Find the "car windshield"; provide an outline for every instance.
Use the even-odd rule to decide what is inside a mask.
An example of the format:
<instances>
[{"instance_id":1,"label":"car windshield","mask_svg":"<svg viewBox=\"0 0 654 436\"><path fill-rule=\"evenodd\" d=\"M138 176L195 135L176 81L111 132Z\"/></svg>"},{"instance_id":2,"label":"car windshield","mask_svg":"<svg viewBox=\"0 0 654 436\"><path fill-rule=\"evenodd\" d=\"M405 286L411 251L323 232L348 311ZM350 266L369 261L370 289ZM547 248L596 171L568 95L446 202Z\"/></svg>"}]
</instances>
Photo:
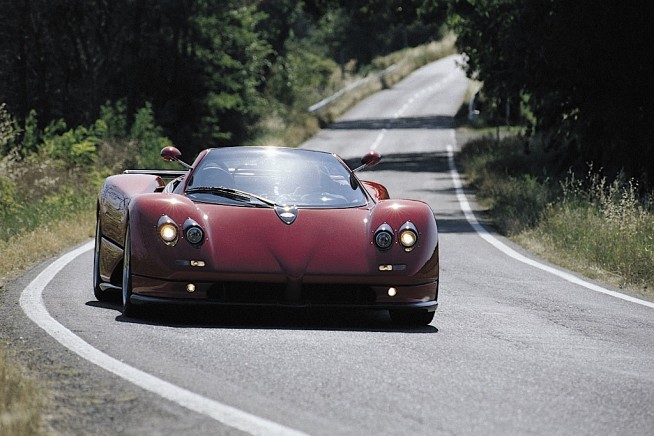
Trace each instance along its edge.
<instances>
[{"instance_id":1,"label":"car windshield","mask_svg":"<svg viewBox=\"0 0 654 436\"><path fill-rule=\"evenodd\" d=\"M211 149L194 170L186 188L186 194L195 201L257 207L270 207L274 205L293 205L297 207L318 208L339 208L364 206L368 201L360 187L352 188L350 182L350 171L340 160L328 153L305 150L268 147L235 147L233 148Z\"/></svg>"}]
</instances>

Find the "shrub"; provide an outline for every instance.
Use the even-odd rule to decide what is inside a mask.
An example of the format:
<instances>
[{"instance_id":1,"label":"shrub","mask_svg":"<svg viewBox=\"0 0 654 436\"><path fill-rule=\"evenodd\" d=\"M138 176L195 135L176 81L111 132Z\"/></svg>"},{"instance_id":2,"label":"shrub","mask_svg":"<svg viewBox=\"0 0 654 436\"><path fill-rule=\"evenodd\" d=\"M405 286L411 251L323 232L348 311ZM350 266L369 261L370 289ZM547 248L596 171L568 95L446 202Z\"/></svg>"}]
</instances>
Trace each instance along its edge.
<instances>
[{"instance_id":1,"label":"shrub","mask_svg":"<svg viewBox=\"0 0 654 436\"><path fill-rule=\"evenodd\" d=\"M7 212L15 210L17 206L16 199L16 188L15 183L11 180L1 175L0 176L0 215L3 215Z\"/></svg>"},{"instance_id":2,"label":"shrub","mask_svg":"<svg viewBox=\"0 0 654 436\"><path fill-rule=\"evenodd\" d=\"M147 168L157 168L161 166L160 152L162 148L171 145L171 141L163 135L162 128L155 124L154 112L150 103L146 103L145 106L138 110L135 116L134 122L130 131L130 136L132 140L136 141L138 149L137 156L137 164Z\"/></svg>"},{"instance_id":3,"label":"shrub","mask_svg":"<svg viewBox=\"0 0 654 436\"><path fill-rule=\"evenodd\" d=\"M100 111L100 120L104 122L106 129L103 135L104 139L120 138L124 138L128 136L127 119L127 114L126 105L124 100L120 100L114 103L108 102L101 106Z\"/></svg>"},{"instance_id":4,"label":"shrub","mask_svg":"<svg viewBox=\"0 0 654 436\"><path fill-rule=\"evenodd\" d=\"M20 130L15 120L8 111L5 102L0 105L0 155L5 155L15 148Z\"/></svg>"},{"instance_id":5,"label":"shrub","mask_svg":"<svg viewBox=\"0 0 654 436\"><path fill-rule=\"evenodd\" d=\"M53 158L62 160L66 162L69 168L84 167L88 167L95 161L96 155L96 147L101 141L101 136L107 128L103 123L97 123L93 127L89 128L82 126L59 133L59 130L66 127L65 122L59 120L58 122L50 124L45 130L43 136L43 142L40 149Z\"/></svg>"},{"instance_id":6,"label":"shrub","mask_svg":"<svg viewBox=\"0 0 654 436\"><path fill-rule=\"evenodd\" d=\"M643 289L652 288L654 280L654 207L652 200L654 193L641 197L638 182L621 174L610 180L590 167L585 177L579 178L570 170L559 183L558 164L554 158L542 155L537 149L526 155L514 139L498 142L491 139L482 139L470 143L464 147L461 155L467 175L477 190L478 197L489 207L493 220L500 231L535 249L553 261L596 277L599 270L601 278L617 285ZM650 296L652 291L643 291Z\"/></svg>"}]
</instances>

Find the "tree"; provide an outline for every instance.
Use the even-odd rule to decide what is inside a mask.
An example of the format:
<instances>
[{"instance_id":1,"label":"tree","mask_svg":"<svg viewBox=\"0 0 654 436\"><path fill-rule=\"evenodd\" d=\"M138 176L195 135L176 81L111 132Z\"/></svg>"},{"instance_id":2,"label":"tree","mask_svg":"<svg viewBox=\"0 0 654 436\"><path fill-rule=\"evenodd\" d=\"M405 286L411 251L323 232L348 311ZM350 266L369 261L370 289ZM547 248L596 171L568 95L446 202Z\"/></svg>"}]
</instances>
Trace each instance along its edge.
<instances>
[{"instance_id":1,"label":"tree","mask_svg":"<svg viewBox=\"0 0 654 436\"><path fill-rule=\"evenodd\" d=\"M650 126L654 94L651 78L654 71L649 62L649 41L653 40L654 32L650 24L654 15L648 2L605 2L601 4L555 0L536 2L521 0L454 0L451 6L451 23L458 35L457 46L467 57L468 73L484 81L484 92L496 100L509 97L524 100L536 118L535 130L548 137L551 148L565 151L568 164L592 162L610 171L623 170L647 183L654 172L654 139Z\"/></svg>"},{"instance_id":2,"label":"tree","mask_svg":"<svg viewBox=\"0 0 654 436\"><path fill-rule=\"evenodd\" d=\"M445 20L446 3L442 1L413 0L305 0L307 11L322 20L321 37L330 49L329 55L339 63L353 59L361 65L366 65L376 56L387 54L392 51L419 45L439 38L442 25Z\"/></svg>"},{"instance_id":3,"label":"tree","mask_svg":"<svg viewBox=\"0 0 654 436\"><path fill-rule=\"evenodd\" d=\"M41 128L54 119L64 119L68 125L91 124L99 115L101 105L125 99L127 114L131 121L137 110L150 101L160 123L174 141L192 146L219 145L241 140L256 114L260 89L271 57L271 50L258 25L265 17L254 5L243 6L241 1L208 0L165 2L152 0L21 0L0 0L0 98L22 124L31 110L36 110Z\"/></svg>"}]
</instances>

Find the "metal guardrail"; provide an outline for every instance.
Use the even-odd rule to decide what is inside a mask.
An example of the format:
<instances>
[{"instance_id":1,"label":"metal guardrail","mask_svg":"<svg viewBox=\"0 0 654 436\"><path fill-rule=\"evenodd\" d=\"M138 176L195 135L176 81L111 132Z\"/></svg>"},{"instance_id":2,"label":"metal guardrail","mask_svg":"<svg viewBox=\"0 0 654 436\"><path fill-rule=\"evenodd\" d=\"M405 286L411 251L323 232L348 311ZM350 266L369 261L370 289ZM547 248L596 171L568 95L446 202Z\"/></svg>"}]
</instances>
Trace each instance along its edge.
<instances>
[{"instance_id":1,"label":"metal guardrail","mask_svg":"<svg viewBox=\"0 0 654 436\"><path fill-rule=\"evenodd\" d=\"M346 94L361 86L366 84L373 80L383 80L384 76L388 75L398 68L398 67L395 63L376 75L364 78L350 84L332 95L309 107L307 110L310 114L314 114L318 113Z\"/></svg>"}]
</instances>

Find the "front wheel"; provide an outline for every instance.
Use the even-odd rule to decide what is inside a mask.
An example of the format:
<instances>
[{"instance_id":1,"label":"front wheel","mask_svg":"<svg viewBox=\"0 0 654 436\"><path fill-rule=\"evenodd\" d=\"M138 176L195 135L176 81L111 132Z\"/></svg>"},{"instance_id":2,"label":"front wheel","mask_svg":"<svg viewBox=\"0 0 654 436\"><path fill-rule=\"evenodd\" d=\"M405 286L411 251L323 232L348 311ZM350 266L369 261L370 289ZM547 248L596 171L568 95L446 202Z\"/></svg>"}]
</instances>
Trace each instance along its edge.
<instances>
[{"instance_id":1,"label":"front wheel","mask_svg":"<svg viewBox=\"0 0 654 436\"><path fill-rule=\"evenodd\" d=\"M133 317L138 315L138 311L131 301L130 298L132 294L132 283L131 260L131 240L129 226L129 221L128 223L125 237L124 250L123 266L122 289L122 312L124 316Z\"/></svg>"},{"instance_id":2,"label":"front wheel","mask_svg":"<svg viewBox=\"0 0 654 436\"><path fill-rule=\"evenodd\" d=\"M391 319L395 324L405 326L425 326L430 324L433 320L435 312L430 312L426 310L395 309L389 311Z\"/></svg>"}]
</instances>

